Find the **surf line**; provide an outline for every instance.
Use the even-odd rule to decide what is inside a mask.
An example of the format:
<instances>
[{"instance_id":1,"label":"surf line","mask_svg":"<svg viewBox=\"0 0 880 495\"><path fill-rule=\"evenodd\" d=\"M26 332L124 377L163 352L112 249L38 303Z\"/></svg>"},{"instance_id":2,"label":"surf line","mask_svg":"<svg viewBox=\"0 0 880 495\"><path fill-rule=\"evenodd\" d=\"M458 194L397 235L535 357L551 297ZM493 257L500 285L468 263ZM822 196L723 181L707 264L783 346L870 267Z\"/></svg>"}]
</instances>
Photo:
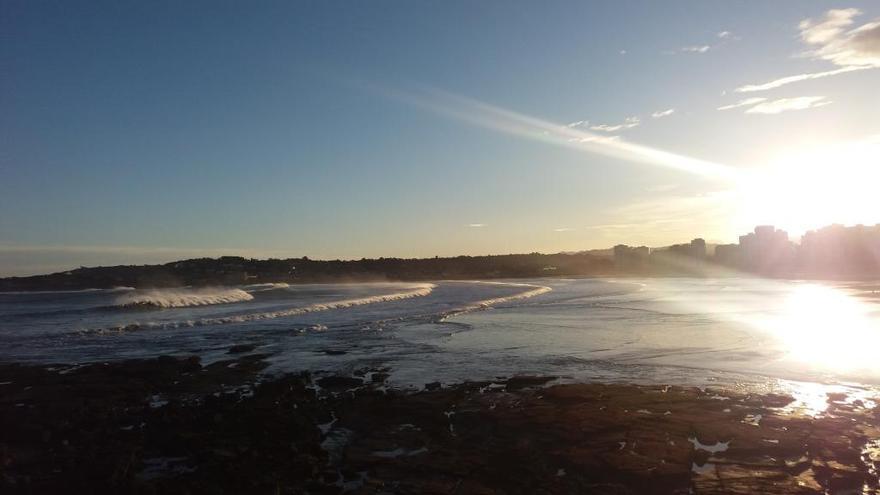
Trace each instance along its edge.
<instances>
[{"instance_id":1,"label":"surf line","mask_svg":"<svg viewBox=\"0 0 880 495\"><path fill-rule=\"evenodd\" d=\"M510 282L484 281L475 280L471 281L447 281L454 283L468 283L517 287L528 288L529 290L511 295L477 301L447 313L441 319L441 321L449 317L478 310L486 309L496 305L518 300L526 299L541 295L553 291L551 287L534 284Z\"/></svg>"},{"instance_id":2,"label":"surf line","mask_svg":"<svg viewBox=\"0 0 880 495\"><path fill-rule=\"evenodd\" d=\"M429 283L416 284L401 292L328 302L270 312L256 313L173 322L155 322L137 323L104 329L89 330L84 333L94 333L117 332L147 328L162 329L240 323L300 315L316 312L338 309L426 296L430 294L436 286Z\"/></svg>"}]
</instances>

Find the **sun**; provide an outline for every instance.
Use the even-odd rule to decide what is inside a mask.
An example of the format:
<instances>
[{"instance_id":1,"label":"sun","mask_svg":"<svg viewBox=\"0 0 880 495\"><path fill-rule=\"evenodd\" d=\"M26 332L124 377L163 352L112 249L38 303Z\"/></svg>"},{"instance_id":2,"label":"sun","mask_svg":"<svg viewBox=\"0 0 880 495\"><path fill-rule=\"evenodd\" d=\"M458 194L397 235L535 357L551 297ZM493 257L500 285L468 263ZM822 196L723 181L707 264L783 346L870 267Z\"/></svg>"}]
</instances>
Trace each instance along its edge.
<instances>
[{"instance_id":1,"label":"sun","mask_svg":"<svg viewBox=\"0 0 880 495\"><path fill-rule=\"evenodd\" d=\"M782 159L753 171L738 186L739 204L736 209L742 225L771 224L786 230L796 237L808 230L835 223L872 225L880 222L880 196L878 192L880 181L880 139L869 140L817 147L789 154Z\"/></svg>"}]
</instances>

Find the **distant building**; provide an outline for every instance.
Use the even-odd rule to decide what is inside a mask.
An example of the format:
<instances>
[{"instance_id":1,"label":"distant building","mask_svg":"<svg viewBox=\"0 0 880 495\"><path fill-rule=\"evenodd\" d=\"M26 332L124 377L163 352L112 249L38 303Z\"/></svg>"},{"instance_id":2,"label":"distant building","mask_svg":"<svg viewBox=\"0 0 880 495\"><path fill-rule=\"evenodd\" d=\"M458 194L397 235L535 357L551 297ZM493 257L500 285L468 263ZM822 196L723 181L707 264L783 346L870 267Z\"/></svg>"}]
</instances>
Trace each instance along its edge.
<instances>
[{"instance_id":1,"label":"distant building","mask_svg":"<svg viewBox=\"0 0 880 495\"><path fill-rule=\"evenodd\" d=\"M838 278L875 278L880 276L880 223L872 227L860 225L849 227L833 225L814 231L807 232L802 238L798 258L799 264L805 275L812 276Z\"/></svg>"},{"instance_id":2,"label":"distant building","mask_svg":"<svg viewBox=\"0 0 880 495\"><path fill-rule=\"evenodd\" d=\"M740 246L737 244L726 244L715 246L714 261L719 264L727 266L736 266L740 264Z\"/></svg>"},{"instance_id":3,"label":"distant building","mask_svg":"<svg viewBox=\"0 0 880 495\"><path fill-rule=\"evenodd\" d=\"M690 244L690 255L696 258L705 259L707 254L707 249L705 240L701 238L697 238L692 240Z\"/></svg>"},{"instance_id":4,"label":"distant building","mask_svg":"<svg viewBox=\"0 0 880 495\"><path fill-rule=\"evenodd\" d=\"M772 226L767 225L755 227L754 232L739 237L739 266L744 269L764 274L777 274L790 269L794 260L794 245L788 238L787 232L776 229Z\"/></svg>"}]
</instances>

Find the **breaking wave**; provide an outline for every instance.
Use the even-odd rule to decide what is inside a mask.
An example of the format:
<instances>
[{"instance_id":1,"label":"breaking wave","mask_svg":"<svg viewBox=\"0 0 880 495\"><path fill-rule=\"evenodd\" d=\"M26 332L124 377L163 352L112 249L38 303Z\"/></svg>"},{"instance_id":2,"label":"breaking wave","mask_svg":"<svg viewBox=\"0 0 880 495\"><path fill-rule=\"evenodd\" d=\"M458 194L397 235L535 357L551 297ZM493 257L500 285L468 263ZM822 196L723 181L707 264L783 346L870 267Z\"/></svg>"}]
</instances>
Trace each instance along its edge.
<instances>
[{"instance_id":1,"label":"breaking wave","mask_svg":"<svg viewBox=\"0 0 880 495\"><path fill-rule=\"evenodd\" d=\"M523 283L503 282L475 281L471 283L478 283L490 285L498 285L529 288L531 289L511 295L478 301L450 312L443 315L442 320L452 316L477 310L484 309L500 304L518 300L526 299L550 292L554 289L550 287Z\"/></svg>"},{"instance_id":2,"label":"breaking wave","mask_svg":"<svg viewBox=\"0 0 880 495\"><path fill-rule=\"evenodd\" d=\"M143 307L174 308L232 303L253 300L253 296L244 290L232 288L207 288L205 289L159 289L129 292L115 299L117 306L128 307Z\"/></svg>"},{"instance_id":3,"label":"breaking wave","mask_svg":"<svg viewBox=\"0 0 880 495\"><path fill-rule=\"evenodd\" d=\"M154 322L136 323L120 326L101 329L88 330L82 333L112 333L149 328L154 329L167 329L227 324L232 323L241 323L300 315L316 312L338 309L426 296L430 294L435 288L435 284L418 284L408 290L401 292L312 304L307 306L286 309L268 312L255 313L172 322ZM249 294L238 289L231 289L247 296L248 300L254 298Z\"/></svg>"},{"instance_id":4,"label":"breaking wave","mask_svg":"<svg viewBox=\"0 0 880 495\"><path fill-rule=\"evenodd\" d=\"M289 287L289 284L282 282L276 283L264 283L247 285L241 288L249 292L259 292L271 290L281 289L285 289Z\"/></svg>"}]
</instances>

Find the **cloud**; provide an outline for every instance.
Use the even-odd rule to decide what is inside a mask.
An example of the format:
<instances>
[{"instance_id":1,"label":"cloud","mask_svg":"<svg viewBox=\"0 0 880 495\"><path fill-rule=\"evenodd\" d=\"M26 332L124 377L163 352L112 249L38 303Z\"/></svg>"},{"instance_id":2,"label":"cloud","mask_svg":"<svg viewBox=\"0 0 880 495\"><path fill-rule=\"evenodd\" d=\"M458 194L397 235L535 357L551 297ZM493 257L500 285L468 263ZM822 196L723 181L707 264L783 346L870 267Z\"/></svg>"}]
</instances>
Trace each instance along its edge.
<instances>
[{"instance_id":1,"label":"cloud","mask_svg":"<svg viewBox=\"0 0 880 495\"><path fill-rule=\"evenodd\" d=\"M743 173L738 168L620 139L612 136L602 136L580 128L571 128L567 126L433 88L424 87L406 91L372 86L386 96L437 114L496 131L552 145L568 147L613 158L673 169L716 179L739 181Z\"/></svg>"},{"instance_id":2,"label":"cloud","mask_svg":"<svg viewBox=\"0 0 880 495\"><path fill-rule=\"evenodd\" d=\"M480 228L488 226L486 225L488 224L480 223L473 223L466 225L471 228Z\"/></svg>"},{"instance_id":3,"label":"cloud","mask_svg":"<svg viewBox=\"0 0 880 495\"><path fill-rule=\"evenodd\" d=\"M832 9L826 12L824 19L818 22L811 19L805 19L800 22L798 27L801 31L801 37L803 41L809 44L825 44L830 42L839 36L843 31L843 29L853 23L853 18L861 14L859 10L855 8L849 8L847 9Z\"/></svg>"},{"instance_id":4,"label":"cloud","mask_svg":"<svg viewBox=\"0 0 880 495\"><path fill-rule=\"evenodd\" d=\"M776 114L787 111L798 110L821 107L833 103L824 96L803 96L805 97L786 98L769 101L757 104L744 112L751 114Z\"/></svg>"},{"instance_id":5,"label":"cloud","mask_svg":"<svg viewBox=\"0 0 880 495\"><path fill-rule=\"evenodd\" d=\"M574 228L562 227L564 228L558 228L552 230L555 232L568 232L576 230Z\"/></svg>"},{"instance_id":6,"label":"cloud","mask_svg":"<svg viewBox=\"0 0 880 495\"><path fill-rule=\"evenodd\" d=\"M623 49L624 50L620 50L619 53L621 55L625 55L627 54L627 50Z\"/></svg>"},{"instance_id":7,"label":"cloud","mask_svg":"<svg viewBox=\"0 0 880 495\"><path fill-rule=\"evenodd\" d=\"M624 122L620 124L612 124L614 125L604 124L590 126L591 130L607 132L614 132L622 130L629 129L639 126L641 122L639 117L635 116L631 116L626 118Z\"/></svg>"},{"instance_id":8,"label":"cloud","mask_svg":"<svg viewBox=\"0 0 880 495\"><path fill-rule=\"evenodd\" d=\"M745 107L752 107L745 111L745 113L756 114L777 114L785 111L796 110L801 110L823 106L832 103L823 96L806 96L804 97L785 98L768 101L768 99L763 97L755 97L743 99L735 103L718 107L718 110L727 110Z\"/></svg>"},{"instance_id":9,"label":"cloud","mask_svg":"<svg viewBox=\"0 0 880 495\"><path fill-rule=\"evenodd\" d=\"M767 98L761 97L753 97L738 101L737 103L725 105L717 108L720 110L727 110L746 106L750 106L767 100Z\"/></svg>"},{"instance_id":10,"label":"cloud","mask_svg":"<svg viewBox=\"0 0 880 495\"><path fill-rule=\"evenodd\" d=\"M580 120L567 124L566 127L572 128L582 126L588 126L589 122L585 120Z\"/></svg>"},{"instance_id":11,"label":"cloud","mask_svg":"<svg viewBox=\"0 0 880 495\"><path fill-rule=\"evenodd\" d=\"M848 66L828 71L813 73L807 73L784 77L765 83L759 84L745 85L740 87L735 90L737 92L750 92L763 91L777 88L781 86L800 81L827 77L844 73L874 68L870 66Z\"/></svg>"},{"instance_id":12,"label":"cloud","mask_svg":"<svg viewBox=\"0 0 880 495\"><path fill-rule=\"evenodd\" d=\"M655 112L651 114L651 117L656 119L659 118L665 117L671 115L675 112L675 108L671 108L669 109Z\"/></svg>"},{"instance_id":13,"label":"cloud","mask_svg":"<svg viewBox=\"0 0 880 495\"><path fill-rule=\"evenodd\" d=\"M729 31L722 31L718 33L717 32L717 37L721 39L727 39L731 37L732 35L733 34Z\"/></svg>"},{"instance_id":14,"label":"cloud","mask_svg":"<svg viewBox=\"0 0 880 495\"><path fill-rule=\"evenodd\" d=\"M737 92L749 92L769 90L788 84L801 81L827 77L850 72L876 68L880 68L880 19L876 19L853 29L849 29L854 22L854 18L862 14L857 8L828 10L820 20L806 19L801 21L798 26L802 42L810 48L803 55L814 59L828 61L839 67L835 69L811 73L805 73L779 78L766 83L745 85L736 89Z\"/></svg>"},{"instance_id":15,"label":"cloud","mask_svg":"<svg viewBox=\"0 0 880 495\"><path fill-rule=\"evenodd\" d=\"M587 135L589 136L572 137L568 138L568 142L577 143L608 143L615 142L620 140L620 136L616 135L607 136L595 135Z\"/></svg>"},{"instance_id":16,"label":"cloud","mask_svg":"<svg viewBox=\"0 0 880 495\"><path fill-rule=\"evenodd\" d=\"M693 46L686 46L681 48L680 51L687 53L705 53L709 51L711 47L708 45L695 45Z\"/></svg>"}]
</instances>

